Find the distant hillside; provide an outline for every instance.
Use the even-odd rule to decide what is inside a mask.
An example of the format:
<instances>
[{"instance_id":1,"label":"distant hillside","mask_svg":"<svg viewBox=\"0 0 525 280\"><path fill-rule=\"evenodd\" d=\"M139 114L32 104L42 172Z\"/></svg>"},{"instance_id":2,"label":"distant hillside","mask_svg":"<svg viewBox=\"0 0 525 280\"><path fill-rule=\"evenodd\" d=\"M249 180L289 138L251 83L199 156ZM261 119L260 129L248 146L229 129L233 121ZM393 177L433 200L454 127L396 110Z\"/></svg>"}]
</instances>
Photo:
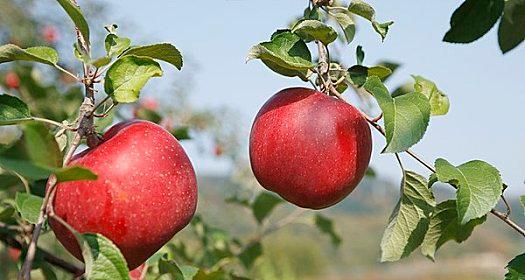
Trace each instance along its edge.
<instances>
[{"instance_id":1,"label":"distant hillside","mask_svg":"<svg viewBox=\"0 0 525 280\"><path fill-rule=\"evenodd\" d=\"M322 214L334 219L337 230L344 240L342 246L337 249L333 248L326 236L320 235L317 230L302 223L290 226L270 236L265 242L265 257L258 262L257 271L258 279L293 279L388 279L501 279L507 262L514 256L525 251L519 237L495 218L490 217L486 223L476 229L472 237L462 244L447 244L438 252L435 264L426 259L417 251L408 258L393 264L378 262L380 240L389 216L399 197L399 184L378 179L367 179L354 191L350 197L328 210L323 210ZM226 228L242 238L250 236L255 230L254 220L239 207L223 203L224 198L235 192L235 186L227 178L218 176L202 176L198 179L201 196L198 211L202 213L208 222L219 227ZM439 200L454 197L454 191L447 187L436 187L436 195ZM525 224L525 219L518 214L523 213L517 198L510 199L516 219ZM287 205L279 208L271 218L275 220L292 210L294 206Z\"/></svg>"}]
</instances>

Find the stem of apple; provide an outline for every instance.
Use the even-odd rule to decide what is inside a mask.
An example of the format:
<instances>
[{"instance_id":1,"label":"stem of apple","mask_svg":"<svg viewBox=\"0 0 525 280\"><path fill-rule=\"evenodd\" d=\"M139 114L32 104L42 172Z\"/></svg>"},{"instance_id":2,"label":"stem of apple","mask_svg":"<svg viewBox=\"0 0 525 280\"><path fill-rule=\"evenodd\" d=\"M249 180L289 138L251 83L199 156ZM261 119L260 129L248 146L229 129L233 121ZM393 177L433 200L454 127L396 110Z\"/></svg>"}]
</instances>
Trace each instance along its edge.
<instances>
[{"instance_id":1,"label":"stem of apple","mask_svg":"<svg viewBox=\"0 0 525 280\"><path fill-rule=\"evenodd\" d=\"M98 145L99 141L94 125L95 98L94 95L94 73L92 73L90 66L83 63L84 75L82 81L85 87L85 97L83 102L79 108L79 116L77 120L75 134L72 142L63 160L63 166L67 165L81 142L82 138L86 138L88 147L94 147ZM32 236L24 262L18 276L18 280L30 280L30 275L36 252L38 240L42 230L43 225L48 216L48 210L52 210L52 198L54 198L55 190L57 182L55 176L51 175L48 182L49 187L47 188L37 222L33 230ZM76 28L77 41L86 53L90 54L90 48L89 43L85 41L80 31ZM75 0L71 1L76 4Z\"/></svg>"},{"instance_id":2,"label":"stem of apple","mask_svg":"<svg viewBox=\"0 0 525 280\"><path fill-rule=\"evenodd\" d=\"M509 218L509 207L507 207L507 213L502 213L495 209L493 209L489 212L504 222L512 228L518 233L524 237L525 237L525 230L520 226ZM403 152L405 152L411 157L426 168L433 173L436 173L436 169L430 164L425 161L417 154L409 149ZM336 89L332 86L329 76L326 80L323 76L324 72L317 72L320 77L324 80L324 84L329 87L328 91L337 98L347 103L348 103ZM386 137L386 133L382 126L378 124L376 118L371 118L362 112L363 116L371 126L377 130L380 134ZM321 69L321 64L328 64L329 66L329 61L326 61L327 56L322 54L326 52L326 46L317 40L317 44L319 53L319 64ZM507 205L506 200L503 198L504 202ZM357 87L353 86L356 91Z\"/></svg>"}]
</instances>

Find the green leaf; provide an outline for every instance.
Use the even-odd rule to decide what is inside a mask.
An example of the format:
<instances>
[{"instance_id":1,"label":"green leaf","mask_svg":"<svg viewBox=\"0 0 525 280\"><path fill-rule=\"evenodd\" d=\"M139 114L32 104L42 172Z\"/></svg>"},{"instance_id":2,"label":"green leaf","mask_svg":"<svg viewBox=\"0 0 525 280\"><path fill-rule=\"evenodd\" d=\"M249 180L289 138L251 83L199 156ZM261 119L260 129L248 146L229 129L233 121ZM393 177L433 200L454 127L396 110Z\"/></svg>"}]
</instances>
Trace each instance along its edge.
<instances>
[{"instance_id":1,"label":"green leaf","mask_svg":"<svg viewBox=\"0 0 525 280\"><path fill-rule=\"evenodd\" d=\"M390 75L393 72L388 68L387 67L380 65L376 65L378 66L368 67L367 75L370 76L376 76L380 78L382 80Z\"/></svg>"},{"instance_id":2,"label":"green leaf","mask_svg":"<svg viewBox=\"0 0 525 280\"><path fill-rule=\"evenodd\" d=\"M98 176L90 170L82 167L76 166L72 166L63 168L54 171L58 182L78 181L81 180L95 180L99 177Z\"/></svg>"},{"instance_id":3,"label":"green leaf","mask_svg":"<svg viewBox=\"0 0 525 280\"><path fill-rule=\"evenodd\" d=\"M9 206L5 208L0 208L0 222L4 222L4 223L10 219L12 219L11 218L15 212L15 208Z\"/></svg>"},{"instance_id":4,"label":"green leaf","mask_svg":"<svg viewBox=\"0 0 525 280\"><path fill-rule=\"evenodd\" d=\"M342 241L340 237L335 231L335 229L334 224L332 220L321 215L322 214L318 214L314 216L315 220L315 224L320 231L330 236L332 244L336 247L340 245Z\"/></svg>"},{"instance_id":5,"label":"green leaf","mask_svg":"<svg viewBox=\"0 0 525 280\"><path fill-rule=\"evenodd\" d=\"M502 17L499 25L498 32L498 40L499 46L502 52L505 53L511 50L520 44L525 38L525 0L509 0L505 1L505 5Z\"/></svg>"},{"instance_id":6,"label":"green leaf","mask_svg":"<svg viewBox=\"0 0 525 280\"><path fill-rule=\"evenodd\" d=\"M43 179L47 179L52 172L52 169L47 167L43 167L35 164L28 161L19 160L15 159L1 158L0 156L0 167L7 170L13 171L18 173L22 176L28 179L39 180Z\"/></svg>"},{"instance_id":7,"label":"green leaf","mask_svg":"<svg viewBox=\"0 0 525 280\"><path fill-rule=\"evenodd\" d=\"M327 45L331 43L337 39L337 32L331 27L318 20L302 20L297 23L291 31L299 36L306 42L317 40L321 42L325 45Z\"/></svg>"},{"instance_id":8,"label":"green leaf","mask_svg":"<svg viewBox=\"0 0 525 280\"><path fill-rule=\"evenodd\" d=\"M386 134L387 146L384 148L383 153L394 153L404 151L418 142L423 136L426 131L429 122L431 109L427 98L423 94L416 92L410 93L395 97L392 97L386 88L378 77L373 76L368 78L364 86L366 90L374 96L383 112Z\"/></svg>"},{"instance_id":9,"label":"green leaf","mask_svg":"<svg viewBox=\"0 0 525 280\"><path fill-rule=\"evenodd\" d=\"M486 216L472 220L464 225L461 225L458 220L456 204L456 200L448 200L438 204L433 213L430 221L430 225L423 242L421 246L421 250L422 254L431 259L434 260L436 251L445 243L448 241L453 240L460 243L466 240L471 234L475 226L479 225L486 221Z\"/></svg>"},{"instance_id":10,"label":"green leaf","mask_svg":"<svg viewBox=\"0 0 525 280\"><path fill-rule=\"evenodd\" d=\"M390 61L381 61L377 64L380 66L383 66L391 70L391 74L390 74L387 76L380 79L384 82L398 69L401 65L398 63Z\"/></svg>"},{"instance_id":11,"label":"green leaf","mask_svg":"<svg viewBox=\"0 0 525 280\"><path fill-rule=\"evenodd\" d=\"M47 127L43 124L38 122L32 122L34 123L29 123L23 126L25 148L30 160L38 165L52 167L58 167L62 166L62 154L57 142L53 134L51 134Z\"/></svg>"},{"instance_id":12,"label":"green leaf","mask_svg":"<svg viewBox=\"0 0 525 280\"><path fill-rule=\"evenodd\" d=\"M263 251L263 250L262 246L260 242L256 242L249 244L241 253L238 257L241 262L244 266L244 267L248 269L252 267L256 259L262 255Z\"/></svg>"},{"instance_id":13,"label":"green leaf","mask_svg":"<svg viewBox=\"0 0 525 280\"><path fill-rule=\"evenodd\" d=\"M361 87L366 82L368 75L368 67L367 67L360 65L354 65L348 69L348 76L351 82L355 85L359 87Z\"/></svg>"},{"instance_id":14,"label":"green leaf","mask_svg":"<svg viewBox=\"0 0 525 280\"><path fill-rule=\"evenodd\" d=\"M225 199L225 202L230 204L234 204L245 207L250 208L251 206L251 204L249 200L245 198L242 198L237 195L233 196L232 196Z\"/></svg>"},{"instance_id":15,"label":"green leaf","mask_svg":"<svg viewBox=\"0 0 525 280\"><path fill-rule=\"evenodd\" d=\"M140 91L150 78L162 76L163 72L159 64L153 60L149 58L126 55L115 62L109 69L105 77L105 81L104 86L106 93L112 97L114 101L121 103L130 103L138 100Z\"/></svg>"},{"instance_id":16,"label":"green leaf","mask_svg":"<svg viewBox=\"0 0 525 280\"><path fill-rule=\"evenodd\" d=\"M183 280L187 279L185 278L183 273L177 264L174 260L169 260L167 259L167 255L163 255L165 256L159 260L158 265L159 273L160 275L169 274L170 278L170 279L177 280Z\"/></svg>"},{"instance_id":17,"label":"green leaf","mask_svg":"<svg viewBox=\"0 0 525 280\"><path fill-rule=\"evenodd\" d=\"M427 186L427 182L425 178L411 171L404 171L403 181L401 186L402 190L401 197L390 218L389 223L383 235L381 243L381 261L396 261L407 256L417 248L422 243L430 222L430 217L436 204L435 199L431 191Z\"/></svg>"},{"instance_id":18,"label":"green leaf","mask_svg":"<svg viewBox=\"0 0 525 280\"><path fill-rule=\"evenodd\" d=\"M435 83L421 76L412 76L415 82L414 86L414 90L423 94L429 99L431 110L431 115L435 116L440 115L444 115L448 113L450 106L450 102L448 97L441 91L436 87Z\"/></svg>"},{"instance_id":19,"label":"green leaf","mask_svg":"<svg viewBox=\"0 0 525 280\"><path fill-rule=\"evenodd\" d=\"M18 211L23 219L33 224L37 223L39 218L40 212L43 202L43 198L31 194L16 192L15 202L16 210Z\"/></svg>"},{"instance_id":20,"label":"green leaf","mask_svg":"<svg viewBox=\"0 0 525 280\"><path fill-rule=\"evenodd\" d=\"M9 125L31 120L30 112L28 106L21 100L14 96L9 95L5 94L0 94L0 125Z\"/></svg>"},{"instance_id":21,"label":"green leaf","mask_svg":"<svg viewBox=\"0 0 525 280\"><path fill-rule=\"evenodd\" d=\"M525 254L522 254L517 256L512 260L508 263L507 267L506 267L508 271L505 275L505 280L524 280L525 278Z\"/></svg>"},{"instance_id":22,"label":"green leaf","mask_svg":"<svg viewBox=\"0 0 525 280\"><path fill-rule=\"evenodd\" d=\"M256 219L258 223L262 223L263 221L271 212L277 205L284 201L280 198L267 192L261 192L255 199L252 204L252 208L253 214Z\"/></svg>"},{"instance_id":23,"label":"green leaf","mask_svg":"<svg viewBox=\"0 0 525 280\"><path fill-rule=\"evenodd\" d=\"M524 216L525 214L525 196L520 196L520 202L522 207L524 211Z\"/></svg>"},{"instance_id":24,"label":"green leaf","mask_svg":"<svg viewBox=\"0 0 525 280\"><path fill-rule=\"evenodd\" d=\"M108 34L105 39L105 49L108 56L109 57L113 57L121 55L121 54L129 48L131 44L131 40L129 38L121 37L116 36L118 35L112 34Z\"/></svg>"},{"instance_id":25,"label":"green leaf","mask_svg":"<svg viewBox=\"0 0 525 280\"><path fill-rule=\"evenodd\" d=\"M110 240L99 234L94 234L90 233L82 234L77 233L76 236L82 243L82 252L86 268L85 269L85 276L87 280L104 280L109 279L122 280L126 280L130 279L129 272L126 261L120 251Z\"/></svg>"},{"instance_id":26,"label":"green leaf","mask_svg":"<svg viewBox=\"0 0 525 280\"><path fill-rule=\"evenodd\" d=\"M82 180L96 180L97 176L89 170L81 167L76 166L61 168L56 168L39 165L32 162L20 160L4 158L0 157L0 167L4 168L4 169L16 172L27 179L38 180L47 179L52 174L56 174L57 180L59 182Z\"/></svg>"},{"instance_id":27,"label":"green leaf","mask_svg":"<svg viewBox=\"0 0 525 280\"><path fill-rule=\"evenodd\" d=\"M104 57L101 57L92 61L89 61L89 65L90 64L98 68L102 67L103 66L107 65L111 62L111 58L107 56L102 56Z\"/></svg>"},{"instance_id":28,"label":"green leaf","mask_svg":"<svg viewBox=\"0 0 525 280\"><path fill-rule=\"evenodd\" d=\"M314 65L311 61L311 55L309 50L304 41L297 35L289 31L280 31L272 36L271 41L261 43L251 48L246 60L248 61L252 59L261 59L265 65L275 72L285 76L293 77L296 76L306 79L309 69L314 67Z\"/></svg>"},{"instance_id":29,"label":"green leaf","mask_svg":"<svg viewBox=\"0 0 525 280\"><path fill-rule=\"evenodd\" d=\"M133 55L142 57L146 57L152 59L156 59L164 61L171 64L180 70L183 65L183 60L182 56L180 52L174 45L167 43L158 44L143 46L133 47L129 50L125 52L125 56L129 55Z\"/></svg>"},{"instance_id":30,"label":"green leaf","mask_svg":"<svg viewBox=\"0 0 525 280\"><path fill-rule=\"evenodd\" d=\"M358 15L370 21L375 31L381 36L382 40L384 40L388 32L389 28L393 23L392 21L380 23L375 20L375 11L373 7L361 0L353 0L347 9L352 13Z\"/></svg>"},{"instance_id":31,"label":"green leaf","mask_svg":"<svg viewBox=\"0 0 525 280\"><path fill-rule=\"evenodd\" d=\"M89 36L90 38L90 33L88 24L86 20L79 7L76 5L70 0L57 0L57 1L62 7L66 12L80 32L84 40L88 45L90 41Z\"/></svg>"},{"instance_id":32,"label":"green leaf","mask_svg":"<svg viewBox=\"0 0 525 280\"><path fill-rule=\"evenodd\" d=\"M342 7L331 7L329 6L327 7L341 28L345 36L346 42L350 44L353 40L355 35L356 30L355 23L349 10Z\"/></svg>"},{"instance_id":33,"label":"green leaf","mask_svg":"<svg viewBox=\"0 0 525 280\"><path fill-rule=\"evenodd\" d=\"M191 137L189 127L178 127L171 129L170 132L177 140L186 140L191 139Z\"/></svg>"},{"instance_id":34,"label":"green leaf","mask_svg":"<svg viewBox=\"0 0 525 280\"><path fill-rule=\"evenodd\" d=\"M357 65L362 65L363 62L365 57L365 54L363 50L361 45L358 45L356 48L356 59Z\"/></svg>"},{"instance_id":35,"label":"green leaf","mask_svg":"<svg viewBox=\"0 0 525 280\"><path fill-rule=\"evenodd\" d=\"M41 46L24 49L12 44L8 44L6 45L0 46L0 64L2 63L16 61L28 61L37 62L54 66L58 63L58 53L53 48Z\"/></svg>"},{"instance_id":36,"label":"green leaf","mask_svg":"<svg viewBox=\"0 0 525 280\"><path fill-rule=\"evenodd\" d=\"M444 36L443 41L453 43L469 43L478 39L488 32L497 21L503 12L504 6L504 0L466 0L459 8L454 11L450 21L450 28Z\"/></svg>"},{"instance_id":37,"label":"green leaf","mask_svg":"<svg viewBox=\"0 0 525 280\"><path fill-rule=\"evenodd\" d=\"M456 195L457 199L457 213L461 225L465 225L469 221L486 215L498 202L502 193L502 180L499 171L488 163L478 160L474 160L455 167L444 159L436 159L435 165L437 178L440 182L452 184L458 188Z\"/></svg>"}]
</instances>

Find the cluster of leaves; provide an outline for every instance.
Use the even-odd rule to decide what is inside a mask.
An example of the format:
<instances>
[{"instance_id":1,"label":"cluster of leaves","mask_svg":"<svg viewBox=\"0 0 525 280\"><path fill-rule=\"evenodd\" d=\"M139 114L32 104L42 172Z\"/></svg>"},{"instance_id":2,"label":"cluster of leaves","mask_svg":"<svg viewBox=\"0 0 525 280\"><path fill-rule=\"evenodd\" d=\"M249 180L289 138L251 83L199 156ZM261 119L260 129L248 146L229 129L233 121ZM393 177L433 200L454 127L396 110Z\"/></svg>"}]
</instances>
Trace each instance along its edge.
<instances>
[{"instance_id":1,"label":"cluster of leaves","mask_svg":"<svg viewBox=\"0 0 525 280\"><path fill-rule=\"evenodd\" d=\"M396 261L410 254L420 246L422 254L433 260L436 252L447 241L453 240L459 243L467 239L475 227L486 220L486 216L496 205L502 195L504 187L499 171L488 163L478 160L469 161L458 166L454 166L444 159L438 159L432 168L433 172L428 179L421 175L404 169L402 165L403 177L399 202L393 211L381 242L381 261ZM359 45L356 50L356 58L357 64L348 68L343 68L340 63L329 62L329 78L339 93L343 93L348 88L353 88L356 93L366 92L374 98L382 112L384 128L380 129L386 139L386 146L381 153L398 153L407 151L422 139L428 127L431 116L447 115L450 105L448 97L431 81L423 77L414 75L414 83L410 86L400 87L391 94L384 83L399 65L387 64L370 67L363 66L364 52ZM259 59L273 71L285 76L296 76L313 84L323 85L322 76L319 70L323 61L314 62L306 44L315 41L320 49L326 48L340 36L350 43L354 35L355 27L352 21L352 16L357 15L370 20L375 30L384 39L391 22L380 24L375 21L373 8L361 1L354 1L347 7L338 6L308 7L303 18L296 22L291 29L277 31L271 37L271 41L261 43L253 47L248 54L248 59ZM445 38L468 38L476 29L461 24L471 22L477 26L489 19L469 6L495 8L501 5L500 17L504 1L466 1L452 19L452 28ZM433 194L432 187L437 182L448 184L456 189L456 199L437 202ZM343 31L340 35L327 23L326 16L334 18ZM521 256L508 265L514 274ZM516 1L507 1L506 8L513 9ZM502 21L500 28L505 29L508 22ZM477 35L476 39L485 33L488 29ZM515 10L508 10L508 14L515 13Z\"/></svg>"},{"instance_id":2,"label":"cluster of leaves","mask_svg":"<svg viewBox=\"0 0 525 280\"><path fill-rule=\"evenodd\" d=\"M454 12L450 20L450 28L444 36L443 41L454 43L470 43L480 38L488 32L496 23L500 19L498 30L498 41L501 51L505 53L513 49L521 43L525 38L525 1L521 0L465 0Z\"/></svg>"}]
</instances>

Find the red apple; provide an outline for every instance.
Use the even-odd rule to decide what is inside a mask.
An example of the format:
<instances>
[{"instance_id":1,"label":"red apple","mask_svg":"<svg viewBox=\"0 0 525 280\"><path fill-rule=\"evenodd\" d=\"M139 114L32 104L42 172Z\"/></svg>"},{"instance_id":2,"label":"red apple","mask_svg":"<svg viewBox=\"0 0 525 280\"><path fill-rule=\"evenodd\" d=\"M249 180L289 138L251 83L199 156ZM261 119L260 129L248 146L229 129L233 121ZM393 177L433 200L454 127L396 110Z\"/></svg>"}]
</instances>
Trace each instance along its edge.
<instances>
[{"instance_id":1,"label":"red apple","mask_svg":"<svg viewBox=\"0 0 525 280\"><path fill-rule=\"evenodd\" d=\"M20 258L21 254L22 253L20 249L11 247L8 247L7 251L10 258L13 262L18 262L19 258Z\"/></svg>"},{"instance_id":2,"label":"red apple","mask_svg":"<svg viewBox=\"0 0 525 280\"><path fill-rule=\"evenodd\" d=\"M42 35L44 39L46 42L51 44L57 42L59 38L58 32L56 27L52 26L45 26L42 31Z\"/></svg>"},{"instance_id":3,"label":"red apple","mask_svg":"<svg viewBox=\"0 0 525 280\"><path fill-rule=\"evenodd\" d=\"M18 89L20 85L20 81L18 76L16 73L12 72L8 72L5 76L5 82L7 87L13 89Z\"/></svg>"},{"instance_id":4,"label":"red apple","mask_svg":"<svg viewBox=\"0 0 525 280\"><path fill-rule=\"evenodd\" d=\"M197 188L194 170L188 157L178 141L168 132L156 124L145 121L132 121L116 124L104 134L102 143L75 156L69 164L87 167L98 175L98 179L94 181L77 181L58 184L55 198L53 203L56 214L81 233L100 233L114 242L126 258L130 271L143 263L183 228L189 223L196 209L197 201ZM51 226L58 239L73 255L82 260L81 251L72 234L63 226L55 220L51 220Z\"/></svg>"},{"instance_id":5,"label":"red apple","mask_svg":"<svg viewBox=\"0 0 525 280\"><path fill-rule=\"evenodd\" d=\"M256 178L263 187L278 194L288 201L300 207L319 209L328 207L340 201L353 191L363 177L370 160L372 145L370 129L366 121L357 109L346 103L317 91L304 88L290 88L278 92L261 108L252 127L249 148L251 165Z\"/></svg>"},{"instance_id":6,"label":"red apple","mask_svg":"<svg viewBox=\"0 0 525 280\"><path fill-rule=\"evenodd\" d=\"M129 277L130 275L131 280L141 280L145 279L143 277L144 270L146 267L146 265L144 263L133 270L129 272Z\"/></svg>"}]
</instances>

